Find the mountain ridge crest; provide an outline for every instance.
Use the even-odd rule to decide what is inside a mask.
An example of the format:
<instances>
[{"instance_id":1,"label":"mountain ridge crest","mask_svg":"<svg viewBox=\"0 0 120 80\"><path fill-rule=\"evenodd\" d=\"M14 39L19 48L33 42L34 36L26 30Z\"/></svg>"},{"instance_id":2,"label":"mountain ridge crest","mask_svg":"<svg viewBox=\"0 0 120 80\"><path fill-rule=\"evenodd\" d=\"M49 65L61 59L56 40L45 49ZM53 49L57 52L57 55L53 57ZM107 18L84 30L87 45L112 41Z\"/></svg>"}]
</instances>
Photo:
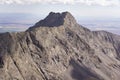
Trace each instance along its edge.
<instances>
[{"instance_id":1,"label":"mountain ridge crest","mask_svg":"<svg viewBox=\"0 0 120 80\"><path fill-rule=\"evenodd\" d=\"M50 12L48 16L42 20L41 20L34 25L33 27L58 27L62 25L65 25L68 21L69 23L72 22L70 23L75 22L76 24L76 21L74 17L73 17L71 13L66 11L66 12L59 13L51 12Z\"/></svg>"}]
</instances>

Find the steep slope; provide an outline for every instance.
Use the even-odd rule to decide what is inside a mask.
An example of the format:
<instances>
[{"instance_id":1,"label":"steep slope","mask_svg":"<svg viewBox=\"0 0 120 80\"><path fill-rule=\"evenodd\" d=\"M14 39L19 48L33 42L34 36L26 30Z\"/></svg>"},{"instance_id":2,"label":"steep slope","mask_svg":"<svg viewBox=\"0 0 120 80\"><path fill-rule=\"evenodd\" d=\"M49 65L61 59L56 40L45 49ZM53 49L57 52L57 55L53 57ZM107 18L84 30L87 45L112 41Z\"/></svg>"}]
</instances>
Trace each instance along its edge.
<instances>
[{"instance_id":1,"label":"steep slope","mask_svg":"<svg viewBox=\"0 0 120 80\"><path fill-rule=\"evenodd\" d=\"M1 72L0 76L0 80L119 80L120 76L120 49L119 51L120 45L120 36L107 32L103 31L95 31L93 32L86 28L78 24L77 23L73 16L68 12L59 13L55 13L51 12L45 19L38 22L35 25L24 32L12 33L6 33L0 34L0 72Z\"/></svg>"}]
</instances>

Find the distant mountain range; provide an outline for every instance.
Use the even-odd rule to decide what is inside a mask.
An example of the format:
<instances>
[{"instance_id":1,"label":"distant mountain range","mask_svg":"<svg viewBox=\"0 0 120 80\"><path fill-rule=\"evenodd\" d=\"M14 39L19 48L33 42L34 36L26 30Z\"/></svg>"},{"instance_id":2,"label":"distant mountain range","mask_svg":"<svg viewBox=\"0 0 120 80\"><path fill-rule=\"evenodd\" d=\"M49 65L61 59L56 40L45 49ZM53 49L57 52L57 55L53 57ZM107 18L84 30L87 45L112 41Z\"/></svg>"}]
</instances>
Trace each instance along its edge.
<instances>
[{"instance_id":1,"label":"distant mountain range","mask_svg":"<svg viewBox=\"0 0 120 80\"><path fill-rule=\"evenodd\" d=\"M30 27L30 26L34 25L35 22L39 20L40 16L39 17L35 15L31 14L23 13L0 13L0 33L3 32L17 32L24 31ZM97 18L93 19L85 19L87 18L83 19L85 18L80 19L82 18L79 19L78 17L77 21L78 23L84 26L85 26L90 29L95 31L96 30L104 30L115 33L116 34L120 34L119 29L120 31L119 25L120 27L120 19L118 18L102 19L99 18L95 19ZM43 17L42 15L41 18Z\"/></svg>"},{"instance_id":2,"label":"distant mountain range","mask_svg":"<svg viewBox=\"0 0 120 80\"><path fill-rule=\"evenodd\" d=\"M120 36L120 31L119 33L120 27L119 28L120 24L119 22L110 22L106 23L105 21L104 23L98 22L94 22L96 21L89 23L91 22L78 22L82 25L85 26L91 30L94 31L98 30L96 31L103 30L107 30L105 31L111 32L115 34L119 34ZM27 24L21 23L0 23L0 32L18 32L27 30L30 26L35 25L32 23L25 23Z\"/></svg>"},{"instance_id":3,"label":"distant mountain range","mask_svg":"<svg viewBox=\"0 0 120 80\"><path fill-rule=\"evenodd\" d=\"M10 32L0 34L0 80L119 80L120 78L120 36L104 31L92 31L78 24L73 16L69 12L57 13L51 12L45 19L41 20L38 22L33 26L26 30L26 31L22 32L8 33Z\"/></svg>"}]
</instances>

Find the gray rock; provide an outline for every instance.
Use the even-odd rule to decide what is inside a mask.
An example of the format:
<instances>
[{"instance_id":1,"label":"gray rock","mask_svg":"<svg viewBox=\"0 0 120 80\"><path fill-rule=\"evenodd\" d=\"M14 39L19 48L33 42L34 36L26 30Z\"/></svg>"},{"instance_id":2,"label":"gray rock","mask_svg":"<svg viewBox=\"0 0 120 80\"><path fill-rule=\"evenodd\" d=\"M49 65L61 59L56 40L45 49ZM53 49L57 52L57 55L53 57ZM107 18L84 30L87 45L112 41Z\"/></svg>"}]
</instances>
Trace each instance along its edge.
<instances>
[{"instance_id":1,"label":"gray rock","mask_svg":"<svg viewBox=\"0 0 120 80\"><path fill-rule=\"evenodd\" d=\"M35 25L24 32L10 33L4 33L0 34L0 72L1 72L0 76L0 80L119 80L120 76L120 36L104 31L95 31L93 32L86 28L78 24L77 23L73 16L68 12L59 13L55 13L51 12L45 19L38 22Z\"/></svg>"}]
</instances>

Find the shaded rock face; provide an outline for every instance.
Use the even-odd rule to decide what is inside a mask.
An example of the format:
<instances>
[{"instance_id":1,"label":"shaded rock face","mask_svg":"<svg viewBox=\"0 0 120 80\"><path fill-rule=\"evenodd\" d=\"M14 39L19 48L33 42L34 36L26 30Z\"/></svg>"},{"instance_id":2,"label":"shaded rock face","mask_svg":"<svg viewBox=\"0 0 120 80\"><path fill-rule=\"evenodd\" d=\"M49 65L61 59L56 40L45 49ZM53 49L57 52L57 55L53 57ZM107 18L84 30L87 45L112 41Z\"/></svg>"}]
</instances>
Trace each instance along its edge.
<instances>
[{"instance_id":1,"label":"shaded rock face","mask_svg":"<svg viewBox=\"0 0 120 80\"><path fill-rule=\"evenodd\" d=\"M64 16L65 12L64 14L56 13L51 12L44 20L42 20L35 24L35 27L43 26L47 26L51 27L63 25L64 21L63 18L64 20L65 14Z\"/></svg>"},{"instance_id":2,"label":"shaded rock face","mask_svg":"<svg viewBox=\"0 0 120 80\"><path fill-rule=\"evenodd\" d=\"M86 28L76 23L75 19L74 18L69 12L59 13L55 13L51 12L45 19L40 21L26 31L25 32L11 33L4 33L0 34L0 80L119 80L120 76L120 36L104 31L95 31L93 32Z\"/></svg>"},{"instance_id":3,"label":"shaded rock face","mask_svg":"<svg viewBox=\"0 0 120 80\"><path fill-rule=\"evenodd\" d=\"M58 27L65 24L67 21L68 23L69 25L70 23L70 22L75 23L76 23L74 17L68 12L58 13L50 12L49 14L45 19L41 20L35 24L32 28L35 27L41 27L39 26L46 27ZM72 21L73 21L74 22L72 22ZM68 22L68 21L69 21L69 22Z\"/></svg>"}]
</instances>

